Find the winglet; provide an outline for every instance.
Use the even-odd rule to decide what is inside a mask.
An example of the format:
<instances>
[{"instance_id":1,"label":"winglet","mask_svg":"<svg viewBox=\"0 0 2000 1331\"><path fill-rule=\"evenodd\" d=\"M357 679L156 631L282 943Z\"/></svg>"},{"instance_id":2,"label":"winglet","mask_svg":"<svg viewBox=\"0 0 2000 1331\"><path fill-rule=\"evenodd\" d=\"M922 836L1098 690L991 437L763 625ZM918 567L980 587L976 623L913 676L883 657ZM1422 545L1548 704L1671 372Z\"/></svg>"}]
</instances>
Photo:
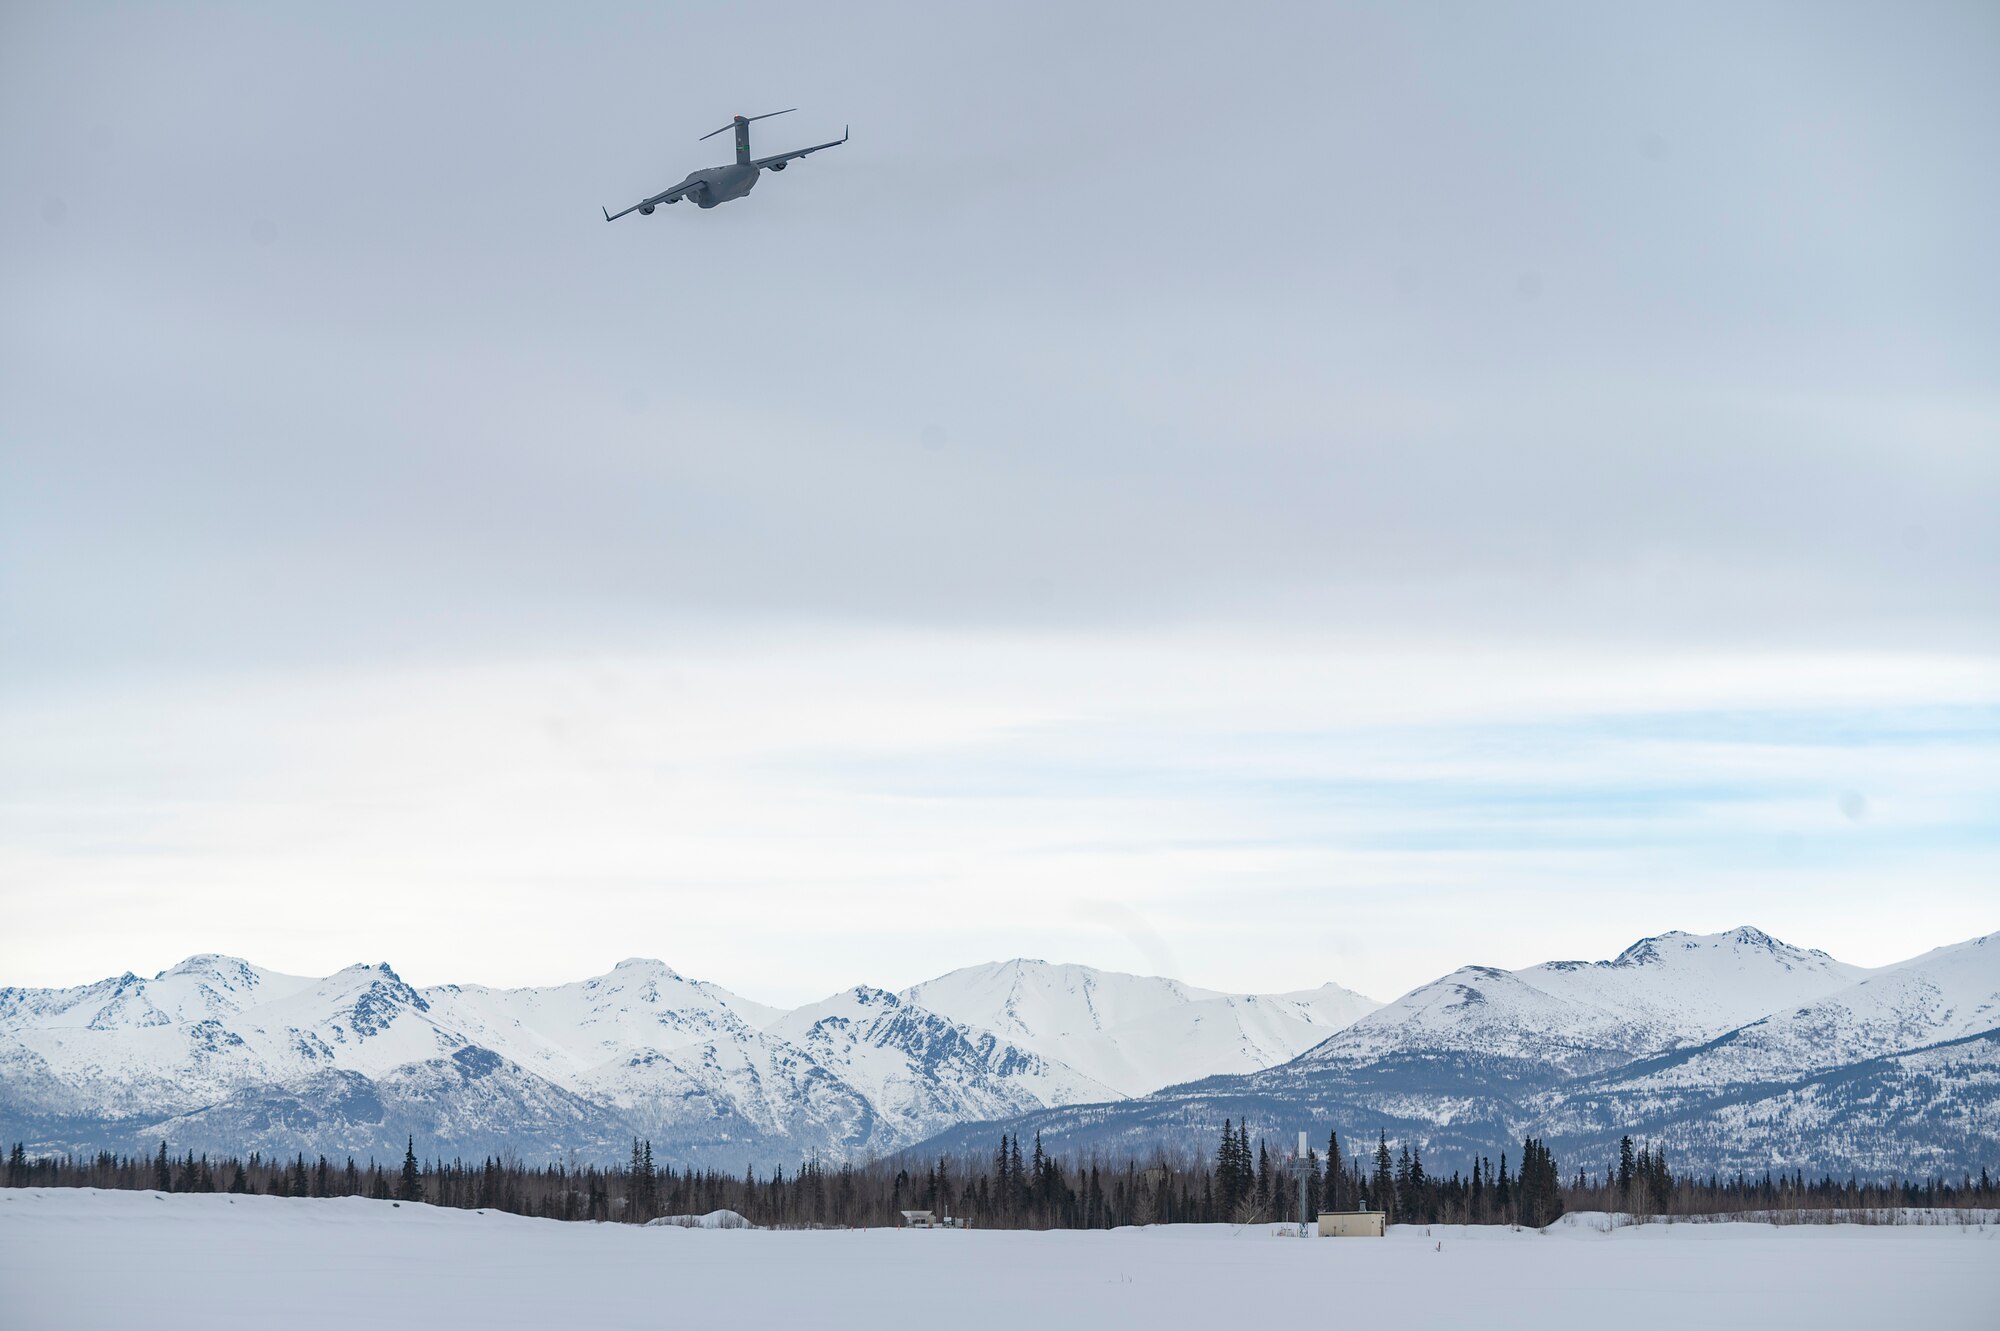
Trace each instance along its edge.
<instances>
[{"instance_id":1,"label":"winglet","mask_svg":"<svg viewBox=\"0 0 2000 1331\"><path fill-rule=\"evenodd\" d=\"M612 220L607 208L601 205L601 210L604 214L604 219L608 222Z\"/></svg>"}]
</instances>

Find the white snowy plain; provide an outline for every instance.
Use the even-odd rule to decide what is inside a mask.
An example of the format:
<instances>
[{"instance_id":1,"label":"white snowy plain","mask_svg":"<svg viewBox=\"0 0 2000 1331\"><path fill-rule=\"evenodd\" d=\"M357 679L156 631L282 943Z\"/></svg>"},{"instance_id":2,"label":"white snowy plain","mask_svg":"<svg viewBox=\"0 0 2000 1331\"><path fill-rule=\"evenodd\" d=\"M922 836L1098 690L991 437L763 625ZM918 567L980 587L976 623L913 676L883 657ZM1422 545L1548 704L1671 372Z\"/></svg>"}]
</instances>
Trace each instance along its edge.
<instances>
[{"instance_id":1,"label":"white snowy plain","mask_svg":"<svg viewBox=\"0 0 2000 1331\"><path fill-rule=\"evenodd\" d=\"M61 1189L0 1189L0 1325L8 1331L267 1328L758 1327L870 1328L910 1321L957 1328L1229 1328L1250 1324L1651 1329L1655 1327L1984 1328L2000 1327L2000 1225L1773 1227L1749 1222L1611 1227L1602 1215L1571 1216L1544 1233L1489 1227L1394 1227L1386 1240L1277 1240L1268 1227L1173 1225L1102 1232L940 1231L755 1231L579 1224L357 1199L318 1200Z\"/></svg>"}]
</instances>

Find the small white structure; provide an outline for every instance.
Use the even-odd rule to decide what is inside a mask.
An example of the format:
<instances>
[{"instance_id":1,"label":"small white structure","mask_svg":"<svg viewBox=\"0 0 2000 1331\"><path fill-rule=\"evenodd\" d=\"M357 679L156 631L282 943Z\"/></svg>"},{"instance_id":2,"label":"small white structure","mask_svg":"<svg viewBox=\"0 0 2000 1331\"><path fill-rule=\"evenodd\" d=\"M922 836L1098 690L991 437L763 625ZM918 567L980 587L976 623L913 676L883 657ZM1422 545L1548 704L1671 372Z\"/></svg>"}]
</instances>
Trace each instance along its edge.
<instances>
[{"instance_id":1,"label":"small white structure","mask_svg":"<svg viewBox=\"0 0 2000 1331\"><path fill-rule=\"evenodd\" d=\"M903 1227L914 1228L966 1228L966 1219L947 1216L938 1216L935 1212L928 1210L902 1210L900 1214Z\"/></svg>"},{"instance_id":2,"label":"small white structure","mask_svg":"<svg viewBox=\"0 0 2000 1331\"><path fill-rule=\"evenodd\" d=\"M1322 1237L1381 1237L1385 1236L1386 1212L1378 1211L1322 1211L1318 1217L1318 1235Z\"/></svg>"}]
</instances>

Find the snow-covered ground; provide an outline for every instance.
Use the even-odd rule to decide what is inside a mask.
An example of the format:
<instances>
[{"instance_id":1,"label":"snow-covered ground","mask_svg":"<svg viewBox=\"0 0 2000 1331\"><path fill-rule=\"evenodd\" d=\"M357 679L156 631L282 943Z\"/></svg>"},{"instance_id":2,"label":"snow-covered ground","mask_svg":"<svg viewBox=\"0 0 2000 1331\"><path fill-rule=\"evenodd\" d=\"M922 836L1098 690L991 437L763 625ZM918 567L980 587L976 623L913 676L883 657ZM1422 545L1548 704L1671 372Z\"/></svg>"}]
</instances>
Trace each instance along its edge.
<instances>
[{"instance_id":1,"label":"snow-covered ground","mask_svg":"<svg viewBox=\"0 0 2000 1331\"><path fill-rule=\"evenodd\" d=\"M956 1328L1227 1328L1249 1325L1652 1328L1993 1328L2000 1323L2000 1227L1687 1224L1610 1228L1603 1216L1574 1216L1545 1234L1497 1229L1397 1227L1386 1240L1276 1240L1264 1227L1168 1226L1097 1233L896 1230L783 1232L572 1224L355 1199L313 1200L44 1189L0 1190L0 1325L8 1331L261 1328L760 1327L869 1328L908 1322Z\"/></svg>"}]
</instances>

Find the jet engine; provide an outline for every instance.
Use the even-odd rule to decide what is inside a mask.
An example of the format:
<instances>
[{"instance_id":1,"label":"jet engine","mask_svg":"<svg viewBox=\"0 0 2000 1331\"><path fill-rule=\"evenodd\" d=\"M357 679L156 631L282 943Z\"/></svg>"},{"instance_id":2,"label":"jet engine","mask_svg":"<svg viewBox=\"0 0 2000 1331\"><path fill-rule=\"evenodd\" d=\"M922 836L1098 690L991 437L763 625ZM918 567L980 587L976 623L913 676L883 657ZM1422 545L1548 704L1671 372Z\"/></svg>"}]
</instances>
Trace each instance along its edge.
<instances>
[{"instance_id":1,"label":"jet engine","mask_svg":"<svg viewBox=\"0 0 2000 1331\"><path fill-rule=\"evenodd\" d=\"M780 162L771 165L768 169L774 172L780 172L786 169L788 163Z\"/></svg>"},{"instance_id":2,"label":"jet engine","mask_svg":"<svg viewBox=\"0 0 2000 1331\"><path fill-rule=\"evenodd\" d=\"M648 203L640 205L639 212L643 215L651 216L655 210L655 205Z\"/></svg>"}]
</instances>

